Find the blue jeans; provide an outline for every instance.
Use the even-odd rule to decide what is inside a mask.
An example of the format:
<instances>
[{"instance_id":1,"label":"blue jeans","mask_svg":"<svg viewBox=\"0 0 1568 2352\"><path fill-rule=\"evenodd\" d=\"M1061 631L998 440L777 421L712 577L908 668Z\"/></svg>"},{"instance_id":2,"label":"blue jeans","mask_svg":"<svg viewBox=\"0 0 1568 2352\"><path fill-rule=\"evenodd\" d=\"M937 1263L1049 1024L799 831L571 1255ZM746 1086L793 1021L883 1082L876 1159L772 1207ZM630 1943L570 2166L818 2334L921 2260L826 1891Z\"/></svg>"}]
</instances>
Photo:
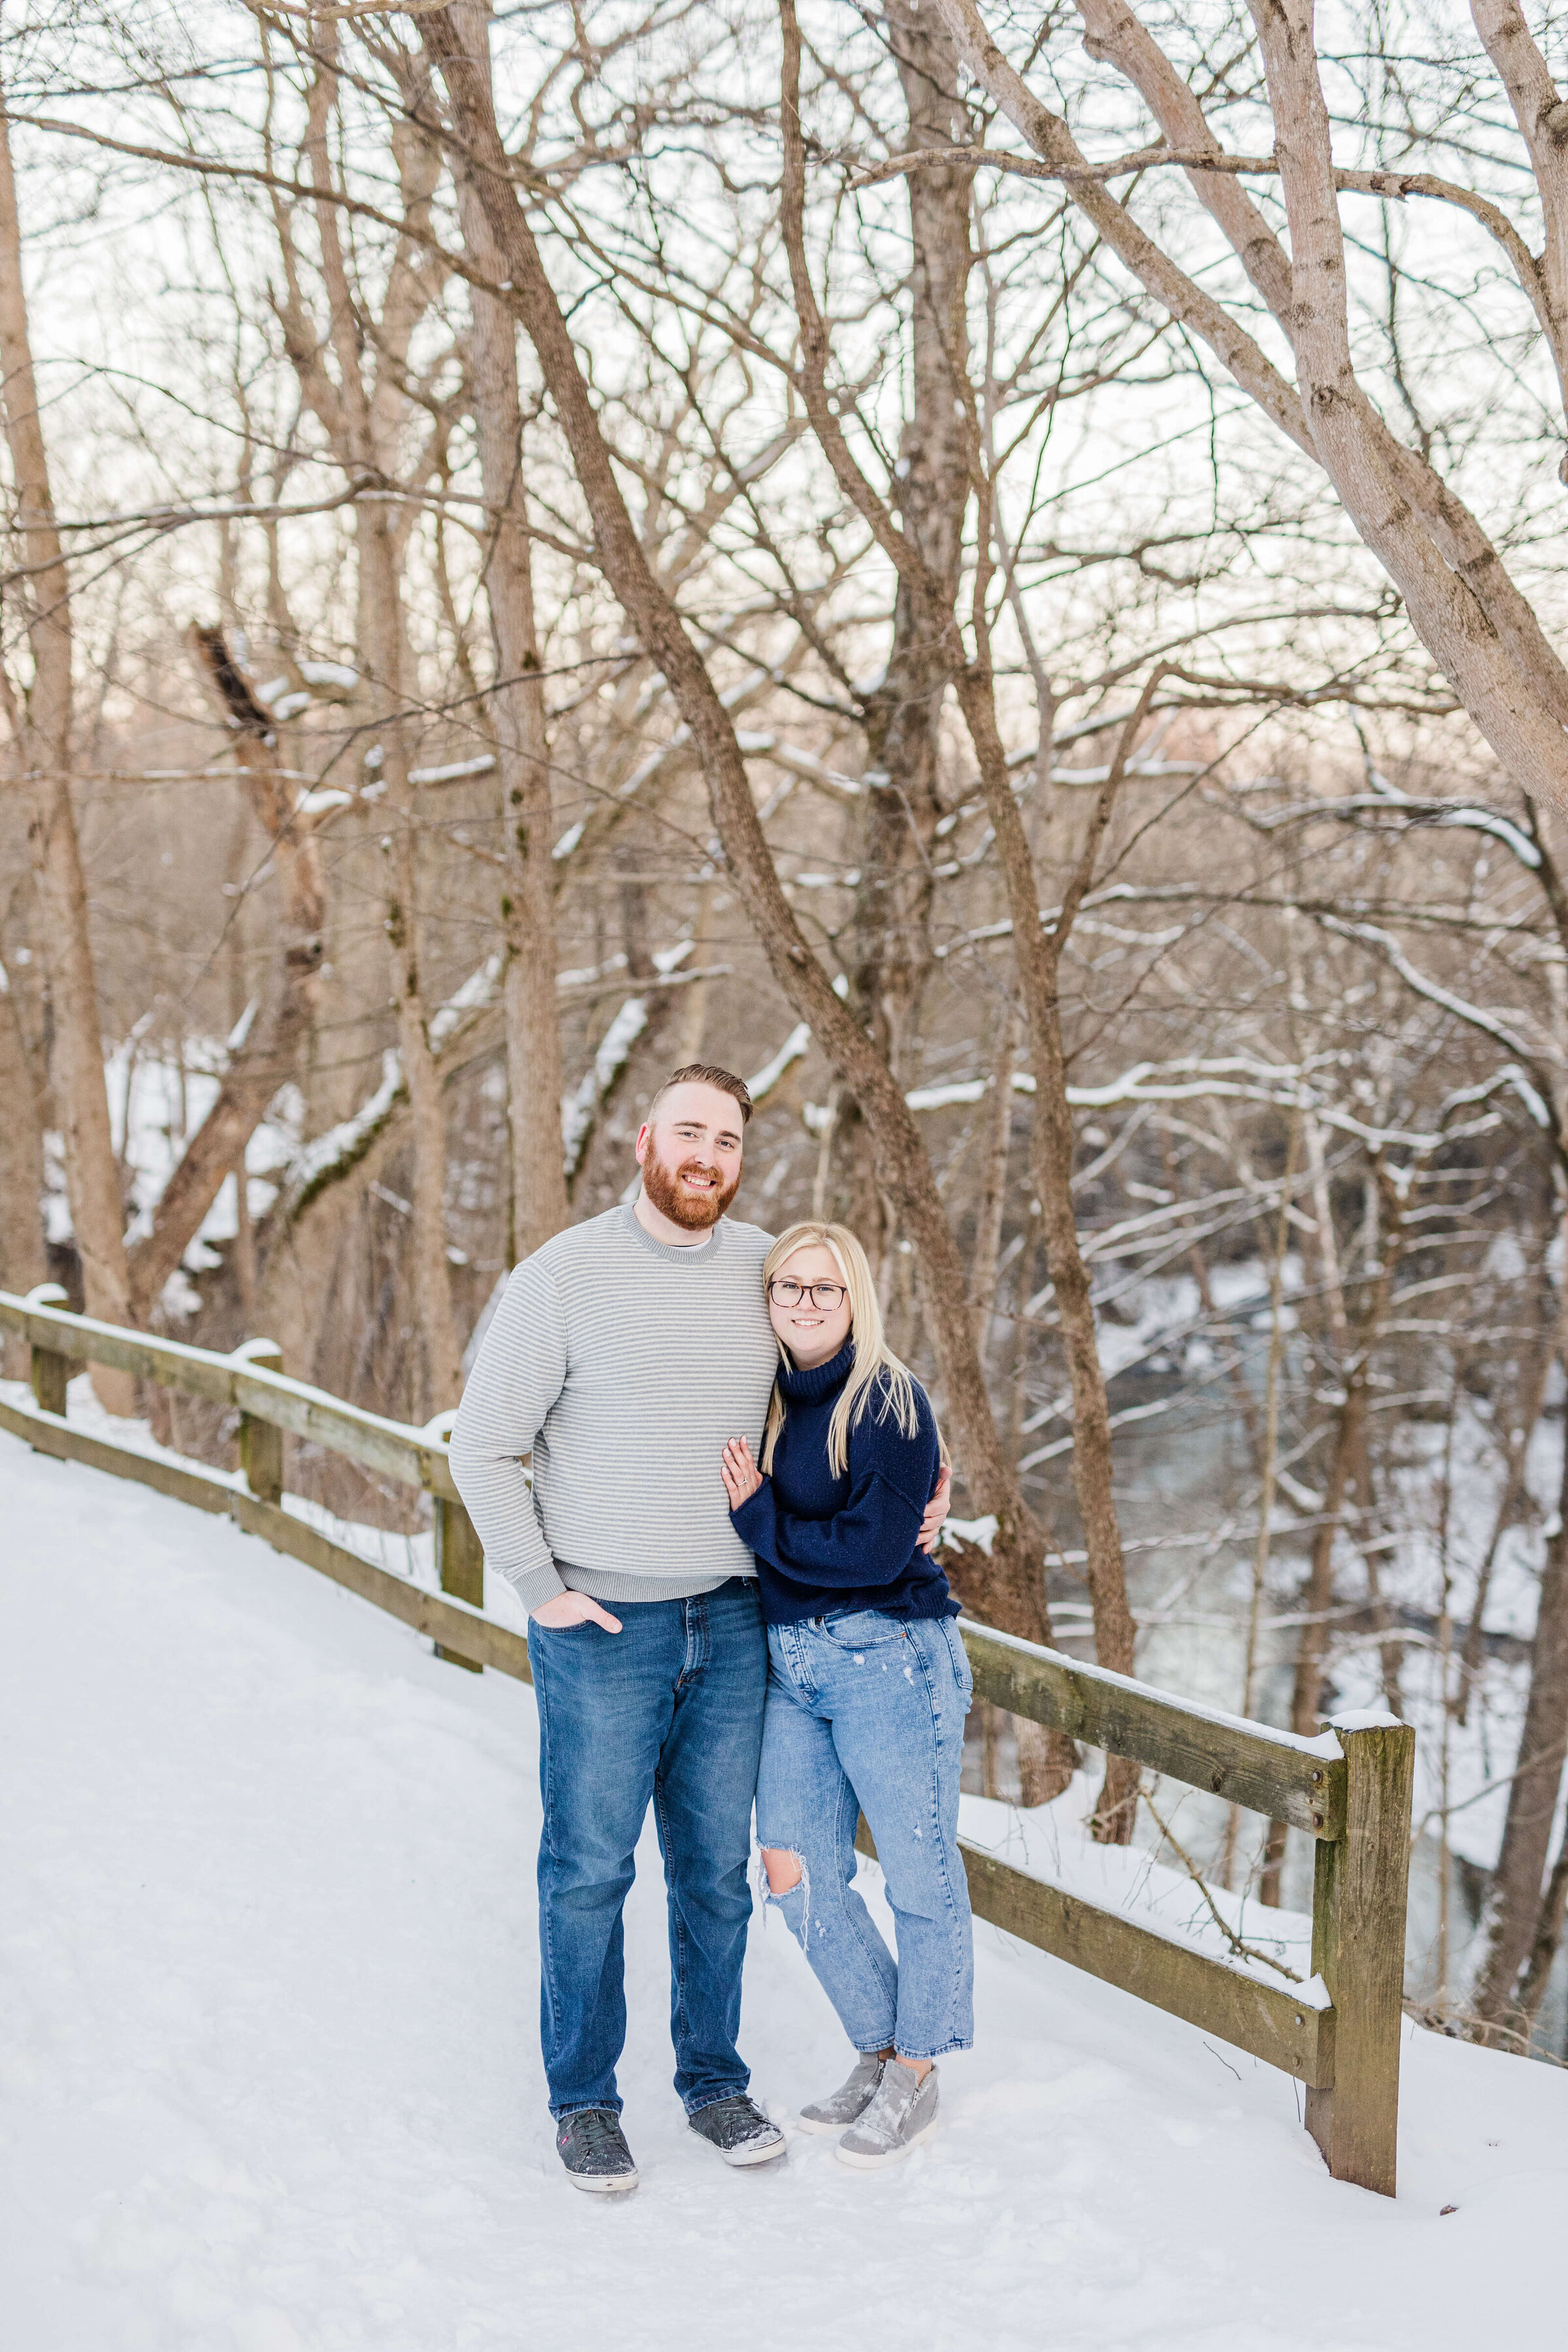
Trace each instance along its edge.
<instances>
[{"instance_id":1,"label":"blue jeans","mask_svg":"<svg viewBox=\"0 0 1568 2352\"><path fill-rule=\"evenodd\" d=\"M802 1863L802 1878L777 1902L857 2049L924 2060L973 2042L973 1936L965 1872L956 1839L963 1728L973 1682L965 1652L952 1619L901 1621L872 1610L768 1628L770 1671L757 1805L759 1843L793 1852ZM852 1884L857 1865L854 1840L861 1811L870 1827L896 1922L896 1962Z\"/></svg>"},{"instance_id":2,"label":"blue jeans","mask_svg":"<svg viewBox=\"0 0 1568 2352\"><path fill-rule=\"evenodd\" d=\"M615 2071L626 2035L623 1908L635 1873L634 1852L651 1801L655 1809L668 1890L675 2086L689 2113L746 2089L750 2076L736 2050L743 1958L752 1906L748 1879L751 1816L763 1721L768 1660L756 1585L734 1578L705 1596L616 1605L624 1631L614 1635L593 1623L551 1629L531 1621L528 1640L538 1711L543 1825L538 1863L542 2040L552 2115L594 2105L620 2110Z\"/></svg>"}]
</instances>

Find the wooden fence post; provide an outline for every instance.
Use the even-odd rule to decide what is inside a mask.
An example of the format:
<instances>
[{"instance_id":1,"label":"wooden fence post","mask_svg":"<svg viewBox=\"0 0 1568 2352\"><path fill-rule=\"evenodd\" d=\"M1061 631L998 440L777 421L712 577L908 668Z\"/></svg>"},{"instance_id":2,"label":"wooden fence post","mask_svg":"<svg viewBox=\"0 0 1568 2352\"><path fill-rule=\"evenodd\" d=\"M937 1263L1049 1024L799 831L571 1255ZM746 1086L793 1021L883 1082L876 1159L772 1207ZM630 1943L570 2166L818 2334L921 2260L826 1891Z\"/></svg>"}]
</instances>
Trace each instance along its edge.
<instances>
[{"instance_id":1,"label":"wooden fence post","mask_svg":"<svg viewBox=\"0 0 1568 2352\"><path fill-rule=\"evenodd\" d=\"M29 1379L37 1408L63 1418L67 1413L67 1387L75 1367L74 1358L33 1343L30 1347ZM28 1307L68 1307L68 1295L60 1285L49 1281L33 1287L24 1301Z\"/></svg>"},{"instance_id":2,"label":"wooden fence post","mask_svg":"<svg viewBox=\"0 0 1568 2352\"><path fill-rule=\"evenodd\" d=\"M73 1360L60 1353L34 1345L30 1351L30 1381L36 1402L40 1410L62 1417L67 1414L67 1386L75 1366Z\"/></svg>"},{"instance_id":3,"label":"wooden fence post","mask_svg":"<svg viewBox=\"0 0 1568 2352\"><path fill-rule=\"evenodd\" d=\"M238 1444L241 1469L250 1493L260 1501L279 1505L284 1492L284 1433L279 1427L242 1412L239 1423ZM284 1370L282 1350L277 1342L260 1338L247 1340L232 1353L251 1368L281 1373Z\"/></svg>"},{"instance_id":4,"label":"wooden fence post","mask_svg":"<svg viewBox=\"0 0 1568 2352\"><path fill-rule=\"evenodd\" d=\"M482 1611L484 1603L484 1557L481 1543L462 1502L437 1494L435 1497L435 1556L440 1589ZM441 1659L476 1672L483 1671L479 1664L437 1643L435 1654Z\"/></svg>"},{"instance_id":5,"label":"wooden fence post","mask_svg":"<svg viewBox=\"0 0 1568 2352\"><path fill-rule=\"evenodd\" d=\"M1414 1728L1389 1717L1373 1723L1331 1725L1344 1751L1347 1769L1346 1820L1342 1838L1316 1844L1312 1952L1313 1969L1322 1976L1335 2010L1332 2087L1307 2090L1306 2119L1333 2177L1389 2196L1394 2193L1408 1862L1415 1746Z\"/></svg>"}]
</instances>

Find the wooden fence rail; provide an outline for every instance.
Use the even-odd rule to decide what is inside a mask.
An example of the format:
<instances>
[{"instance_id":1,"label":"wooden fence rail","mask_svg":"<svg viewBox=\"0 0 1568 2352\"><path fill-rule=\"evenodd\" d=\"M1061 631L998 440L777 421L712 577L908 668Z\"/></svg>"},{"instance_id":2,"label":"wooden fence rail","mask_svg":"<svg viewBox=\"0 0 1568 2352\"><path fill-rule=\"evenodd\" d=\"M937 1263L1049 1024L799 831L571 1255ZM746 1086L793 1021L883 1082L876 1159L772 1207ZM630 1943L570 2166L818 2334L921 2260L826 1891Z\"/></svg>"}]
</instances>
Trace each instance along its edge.
<instances>
[{"instance_id":1,"label":"wooden fence rail","mask_svg":"<svg viewBox=\"0 0 1568 2352\"><path fill-rule=\"evenodd\" d=\"M1335 2178L1394 2194L1414 1730L1392 1718L1350 1719L1310 1739L1187 1704L1151 1686L961 1620L978 1696L1300 1830L1315 1842L1311 1984L1276 1983L1035 1877L961 1839L976 1915L1293 2075L1307 2086L1306 2120ZM29 1344L34 1405L0 1404L0 1426L44 1453L107 1470L232 1520L427 1635L452 1664L531 1680L525 1636L483 1615L483 1556L454 1484L439 1424L422 1431L384 1419L286 1376L273 1342L255 1339L226 1357L70 1315L48 1285L22 1299L0 1291L0 1325ZM371 1563L284 1507L284 1433L315 1443L432 1496L439 1595ZM138 1452L68 1423L66 1390L72 1368L92 1360L229 1407L239 1416L240 1480Z\"/></svg>"}]
</instances>

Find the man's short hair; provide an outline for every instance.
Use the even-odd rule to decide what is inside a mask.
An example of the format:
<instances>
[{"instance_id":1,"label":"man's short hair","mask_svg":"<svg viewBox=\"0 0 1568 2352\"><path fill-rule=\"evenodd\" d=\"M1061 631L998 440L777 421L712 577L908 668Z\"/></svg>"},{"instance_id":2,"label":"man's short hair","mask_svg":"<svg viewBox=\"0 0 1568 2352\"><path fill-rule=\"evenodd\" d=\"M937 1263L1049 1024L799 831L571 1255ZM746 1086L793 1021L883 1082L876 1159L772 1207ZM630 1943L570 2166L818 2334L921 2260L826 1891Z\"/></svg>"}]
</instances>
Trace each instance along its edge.
<instances>
[{"instance_id":1,"label":"man's short hair","mask_svg":"<svg viewBox=\"0 0 1568 2352\"><path fill-rule=\"evenodd\" d=\"M660 1084L648 1107L647 1118L651 1123L660 1102L673 1087L688 1082L701 1083L724 1092L732 1097L739 1107L742 1127L751 1119L753 1105L745 1081L730 1071L718 1066L695 1063L676 1069Z\"/></svg>"}]
</instances>

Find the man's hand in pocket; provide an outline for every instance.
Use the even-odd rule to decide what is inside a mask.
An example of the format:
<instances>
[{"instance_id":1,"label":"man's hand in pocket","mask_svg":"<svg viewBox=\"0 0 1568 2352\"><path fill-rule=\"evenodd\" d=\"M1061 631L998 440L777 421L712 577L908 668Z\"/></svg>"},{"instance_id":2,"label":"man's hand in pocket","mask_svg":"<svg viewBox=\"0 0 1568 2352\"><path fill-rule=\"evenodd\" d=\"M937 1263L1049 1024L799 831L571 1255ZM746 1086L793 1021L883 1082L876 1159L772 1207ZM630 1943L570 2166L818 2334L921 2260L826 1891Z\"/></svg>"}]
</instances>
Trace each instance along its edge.
<instances>
[{"instance_id":1,"label":"man's hand in pocket","mask_svg":"<svg viewBox=\"0 0 1568 2352\"><path fill-rule=\"evenodd\" d=\"M559 1629L587 1622L596 1623L610 1633L618 1633L622 1629L621 1623L588 1594L568 1590L531 1611L530 1616L545 1628Z\"/></svg>"}]
</instances>

